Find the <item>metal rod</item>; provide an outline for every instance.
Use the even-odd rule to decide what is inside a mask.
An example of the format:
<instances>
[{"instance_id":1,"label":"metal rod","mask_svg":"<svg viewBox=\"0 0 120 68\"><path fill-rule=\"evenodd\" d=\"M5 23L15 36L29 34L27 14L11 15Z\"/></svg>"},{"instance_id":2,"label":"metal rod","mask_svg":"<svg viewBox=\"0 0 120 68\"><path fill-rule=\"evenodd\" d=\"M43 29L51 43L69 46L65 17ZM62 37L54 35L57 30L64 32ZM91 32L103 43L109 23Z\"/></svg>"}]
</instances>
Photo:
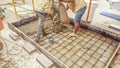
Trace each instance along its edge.
<instances>
[{"instance_id":1,"label":"metal rod","mask_svg":"<svg viewBox=\"0 0 120 68\"><path fill-rule=\"evenodd\" d=\"M92 2L92 0L90 0L89 6L88 7L88 11L86 19L86 25L88 25L88 20L90 13L91 6Z\"/></svg>"}]
</instances>

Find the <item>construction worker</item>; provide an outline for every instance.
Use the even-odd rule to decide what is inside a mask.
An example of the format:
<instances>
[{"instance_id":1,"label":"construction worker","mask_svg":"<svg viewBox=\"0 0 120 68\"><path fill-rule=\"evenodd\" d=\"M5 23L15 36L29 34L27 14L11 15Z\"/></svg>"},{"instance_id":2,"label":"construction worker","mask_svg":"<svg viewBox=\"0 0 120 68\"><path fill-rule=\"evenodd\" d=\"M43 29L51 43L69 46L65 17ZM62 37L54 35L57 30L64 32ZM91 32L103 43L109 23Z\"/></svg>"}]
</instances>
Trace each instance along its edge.
<instances>
[{"instance_id":1,"label":"construction worker","mask_svg":"<svg viewBox=\"0 0 120 68\"><path fill-rule=\"evenodd\" d=\"M39 42L40 36L43 35L44 31L43 32L44 24L44 20L45 18L48 14L51 15L53 14L53 6L54 0L38 0L37 3L37 5L35 7L35 11L37 15L39 18L38 22L38 26L37 33L35 38L35 42Z\"/></svg>"},{"instance_id":2,"label":"construction worker","mask_svg":"<svg viewBox=\"0 0 120 68\"><path fill-rule=\"evenodd\" d=\"M86 4L84 0L74 0L75 1L69 2L67 3L66 10L70 8L75 13L75 18L74 18L74 32L70 34L72 36L77 36L78 33L79 33L80 22L81 18L84 13L86 9ZM69 0L66 0L66 2L69 1ZM70 0L71 1L71 0Z\"/></svg>"},{"instance_id":3,"label":"construction worker","mask_svg":"<svg viewBox=\"0 0 120 68\"><path fill-rule=\"evenodd\" d=\"M38 0L37 4L38 3L36 6L36 10L35 11L39 18L38 22L38 26L37 33L35 39L36 42L39 42L40 36L45 34L43 27L44 29L44 21L45 17L47 17L49 15L54 16L52 15L58 14L60 17L61 22L65 22L65 23L69 22L69 19L66 12L65 8L63 4L58 2L54 2L54 0Z\"/></svg>"}]
</instances>

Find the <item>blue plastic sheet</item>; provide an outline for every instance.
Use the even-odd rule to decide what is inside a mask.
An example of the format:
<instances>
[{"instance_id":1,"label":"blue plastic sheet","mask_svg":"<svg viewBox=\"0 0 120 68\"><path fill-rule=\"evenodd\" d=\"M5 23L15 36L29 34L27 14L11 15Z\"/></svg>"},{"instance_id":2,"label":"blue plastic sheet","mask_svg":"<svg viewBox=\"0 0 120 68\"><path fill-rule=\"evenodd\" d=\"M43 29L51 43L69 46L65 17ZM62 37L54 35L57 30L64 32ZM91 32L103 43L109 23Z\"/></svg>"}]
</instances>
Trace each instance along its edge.
<instances>
[{"instance_id":1,"label":"blue plastic sheet","mask_svg":"<svg viewBox=\"0 0 120 68\"><path fill-rule=\"evenodd\" d=\"M103 11L104 12L99 13L102 15L115 19L120 21L120 15L115 14Z\"/></svg>"}]
</instances>

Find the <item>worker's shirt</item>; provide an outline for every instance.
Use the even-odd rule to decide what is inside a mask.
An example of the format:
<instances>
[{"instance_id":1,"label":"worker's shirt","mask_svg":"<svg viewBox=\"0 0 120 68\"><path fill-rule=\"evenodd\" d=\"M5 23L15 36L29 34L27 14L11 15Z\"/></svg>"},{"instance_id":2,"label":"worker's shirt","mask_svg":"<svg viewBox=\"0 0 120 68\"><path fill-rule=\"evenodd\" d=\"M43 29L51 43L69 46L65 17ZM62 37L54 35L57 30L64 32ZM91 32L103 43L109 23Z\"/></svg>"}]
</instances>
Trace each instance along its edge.
<instances>
[{"instance_id":1,"label":"worker's shirt","mask_svg":"<svg viewBox=\"0 0 120 68\"><path fill-rule=\"evenodd\" d=\"M75 2L72 2L68 3L68 7L74 12L76 12L86 6L86 4L84 0L75 0Z\"/></svg>"},{"instance_id":2,"label":"worker's shirt","mask_svg":"<svg viewBox=\"0 0 120 68\"><path fill-rule=\"evenodd\" d=\"M53 13L53 4L54 0L38 0L36 6L35 5L35 10L38 11L49 14Z\"/></svg>"}]
</instances>

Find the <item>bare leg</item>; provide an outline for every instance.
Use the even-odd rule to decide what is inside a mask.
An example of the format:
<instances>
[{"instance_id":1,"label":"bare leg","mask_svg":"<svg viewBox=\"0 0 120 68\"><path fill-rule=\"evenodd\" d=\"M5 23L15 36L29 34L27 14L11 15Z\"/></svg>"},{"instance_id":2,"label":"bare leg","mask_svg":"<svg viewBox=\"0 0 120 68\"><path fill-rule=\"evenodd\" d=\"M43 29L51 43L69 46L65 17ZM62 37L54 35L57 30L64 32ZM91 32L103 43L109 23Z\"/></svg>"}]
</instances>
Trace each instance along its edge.
<instances>
[{"instance_id":1,"label":"bare leg","mask_svg":"<svg viewBox=\"0 0 120 68\"><path fill-rule=\"evenodd\" d=\"M77 34L79 30L80 24L81 23L78 22L74 23L74 26L75 34Z\"/></svg>"}]
</instances>

